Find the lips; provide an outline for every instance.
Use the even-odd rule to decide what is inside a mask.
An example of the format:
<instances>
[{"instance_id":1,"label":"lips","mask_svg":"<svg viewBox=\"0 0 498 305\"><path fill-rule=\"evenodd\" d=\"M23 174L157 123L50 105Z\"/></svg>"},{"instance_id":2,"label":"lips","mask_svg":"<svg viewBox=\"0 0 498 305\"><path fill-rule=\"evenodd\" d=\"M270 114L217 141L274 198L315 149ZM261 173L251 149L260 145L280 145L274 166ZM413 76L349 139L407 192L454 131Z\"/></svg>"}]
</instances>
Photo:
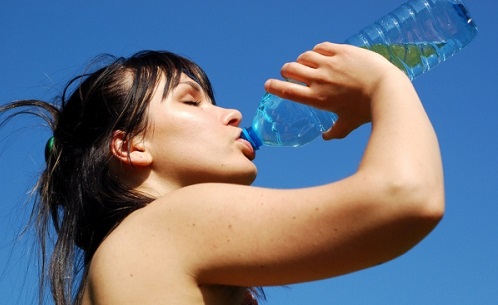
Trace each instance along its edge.
<instances>
[{"instance_id":1,"label":"lips","mask_svg":"<svg viewBox=\"0 0 498 305\"><path fill-rule=\"evenodd\" d=\"M251 144L246 140L242 138L239 138L236 140L244 145L244 147L242 151L247 158L252 161L253 160L255 159L255 152Z\"/></svg>"}]
</instances>

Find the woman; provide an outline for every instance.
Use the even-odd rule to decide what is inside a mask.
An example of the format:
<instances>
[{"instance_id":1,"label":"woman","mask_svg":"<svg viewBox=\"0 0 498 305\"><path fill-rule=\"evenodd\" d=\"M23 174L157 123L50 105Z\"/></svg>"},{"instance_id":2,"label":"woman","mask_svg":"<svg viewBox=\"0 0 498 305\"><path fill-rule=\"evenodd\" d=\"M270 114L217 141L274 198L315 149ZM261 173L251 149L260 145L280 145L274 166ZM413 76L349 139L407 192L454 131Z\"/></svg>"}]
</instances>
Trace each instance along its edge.
<instances>
[{"instance_id":1,"label":"woman","mask_svg":"<svg viewBox=\"0 0 498 305\"><path fill-rule=\"evenodd\" d=\"M381 56L352 46L322 43L282 67L281 76L303 82L307 87L271 78L264 86L268 92L336 113L340 118L334 127L322 135L324 139L342 138L363 124L372 122L372 132L357 172L345 179L316 187L287 190L269 189L249 186L256 177L255 154L250 145L240 137L241 113L216 106L209 80L198 66L186 59L167 52L141 52L127 59L119 59L95 72L73 80L66 88L59 108L40 101L20 101L0 108L1 112L21 107L34 107L48 111L53 137L47 144L46 155L47 166L37 185L39 190L37 222L43 245L52 220L57 234L57 242L50 258L48 277L56 304L110 305L115 304L256 304L254 287L295 283L327 278L367 268L395 258L411 248L429 233L442 217L444 208L443 174L436 136L411 83L405 75ZM67 93L73 86L77 87L69 98Z\"/></svg>"}]
</instances>

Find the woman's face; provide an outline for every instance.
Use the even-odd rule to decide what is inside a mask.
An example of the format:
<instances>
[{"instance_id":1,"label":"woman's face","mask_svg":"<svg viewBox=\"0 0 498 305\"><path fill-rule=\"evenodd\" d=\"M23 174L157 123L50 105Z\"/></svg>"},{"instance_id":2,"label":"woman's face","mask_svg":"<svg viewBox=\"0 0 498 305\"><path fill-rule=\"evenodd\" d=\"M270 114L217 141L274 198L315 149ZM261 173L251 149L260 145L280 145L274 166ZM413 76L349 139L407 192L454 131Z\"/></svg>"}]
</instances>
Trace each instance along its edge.
<instances>
[{"instance_id":1,"label":"woman's face","mask_svg":"<svg viewBox=\"0 0 498 305\"><path fill-rule=\"evenodd\" d=\"M182 73L180 83L163 99L165 81L164 76L155 92L149 106L149 126L145 135L144 143L152 157L151 171L167 182L175 184L179 187L202 182L222 182L242 184L248 185L254 181L257 171L252 161L255 157L255 153L250 144L246 141L240 138L241 130L239 126L242 117L239 111L231 109L226 109L213 105L210 99L196 82Z\"/></svg>"}]
</instances>

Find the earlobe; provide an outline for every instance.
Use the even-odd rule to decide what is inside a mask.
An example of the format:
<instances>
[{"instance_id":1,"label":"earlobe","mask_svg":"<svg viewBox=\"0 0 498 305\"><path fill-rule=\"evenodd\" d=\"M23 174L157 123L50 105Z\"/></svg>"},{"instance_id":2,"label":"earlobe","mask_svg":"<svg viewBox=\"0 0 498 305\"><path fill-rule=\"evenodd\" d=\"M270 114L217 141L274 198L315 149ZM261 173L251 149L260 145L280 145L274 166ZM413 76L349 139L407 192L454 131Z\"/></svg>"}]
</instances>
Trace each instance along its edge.
<instances>
[{"instance_id":1,"label":"earlobe","mask_svg":"<svg viewBox=\"0 0 498 305\"><path fill-rule=\"evenodd\" d=\"M135 137L126 141L124 137L125 135L124 131L113 131L113 136L111 142L111 152L113 156L123 163L128 164L135 166L149 166L152 162L152 158L140 137Z\"/></svg>"}]
</instances>

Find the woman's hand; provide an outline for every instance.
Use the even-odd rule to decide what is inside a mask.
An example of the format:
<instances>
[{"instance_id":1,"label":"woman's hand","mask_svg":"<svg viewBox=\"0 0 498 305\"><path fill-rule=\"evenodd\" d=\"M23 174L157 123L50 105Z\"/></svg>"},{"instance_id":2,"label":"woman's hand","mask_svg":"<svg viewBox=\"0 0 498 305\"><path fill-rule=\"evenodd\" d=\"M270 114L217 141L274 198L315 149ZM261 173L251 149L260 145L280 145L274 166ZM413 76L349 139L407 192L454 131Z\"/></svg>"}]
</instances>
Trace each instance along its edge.
<instances>
[{"instance_id":1,"label":"woman's hand","mask_svg":"<svg viewBox=\"0 0 498 305\"><path fill-rule=\"evenodd\" d=\"M284 78L292 79L308 85L306 86L274 79L268 80L265 85L266 91L284 98L304 103L320 109L335 112L340 118L332 129L323 134L323 139L342 138L346 136L352 131L362 125L371 121L371 101L381 83L385 80L386 76L396 73L402 78L408 80L401 71L380 55L370 51L352 46L325 42L317 45L310 51L305 52L299 56L295 62L285 64L282 68L281 73Z\"/></svg>"}]
</instances>

